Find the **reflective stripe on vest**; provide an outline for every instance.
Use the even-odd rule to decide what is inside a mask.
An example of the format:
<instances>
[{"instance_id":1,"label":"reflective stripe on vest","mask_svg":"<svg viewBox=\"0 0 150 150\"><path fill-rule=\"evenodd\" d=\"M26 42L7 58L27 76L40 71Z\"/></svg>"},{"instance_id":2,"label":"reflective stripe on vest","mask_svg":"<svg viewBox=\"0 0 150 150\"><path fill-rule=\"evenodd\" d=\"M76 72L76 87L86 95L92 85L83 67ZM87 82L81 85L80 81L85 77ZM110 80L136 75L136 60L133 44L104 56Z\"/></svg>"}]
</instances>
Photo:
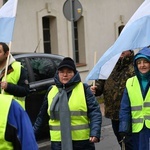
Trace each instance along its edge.
<instances>
[{"instance_id":1,"label":"reflective stripe on vest","mask_svg":"<svg viewBox=\"0 0 150 150\"><path fill-rule=\"evenodd\" d=\"M145 122L146 127L149 128L150 128L150 90L148 90L147 94L144 100L141 92L141 91L139 82L136 76L133 77L128 79L126 85L130 101L131 105L132 121L132 132L135 133L140 132L143 127Z\"/></svg>"},{"instance_id":2,"label":"reflective stripe on vest","mask_svg":"<svg viewBox=\"0 0 150 150\"><path fill-rule=\"evenodd\" d=\"M9 110L12 100L13 96L0 94L0 150L13 150L13 146L12 143L5 140L5 134L7 122Z\"/></svg>"},{"instance_id":3,"label":"reflective stripe on vest","mask_svg":"<svg viewBox=\"0 0 150 150\"><path fill-rule=\"evenodd\" d=\"M75 126L71 126L71 130L77 130L88 129L89 127L89 125L87 124L85 125L81 125ZM60 126L49 126L50 131L51 130L60 131Z\"/></svg>"},{"instance_id":4,"label":"reflective stripe on vest","mask_svg":"<svg viewBox=\"0 0 150 150\"><path fill-rule=\"evenodd\" d=\"M16 71L13 71L8 74L7 73L6 80L6 81L13 84L17 84L19 80L21 72L21 63L16 61L14 62L13 62L11 66L12 66L12 68ZM18 97L14 96L13 99L15 99L25 110L25 97ZM10 94L4 91L4 94L8 95ZM2 80L3 82L4 80L4 76Z\"/></svg>"},{"instance_id":5,"label":"reflective stripe on vest","mask_svg":"<svg viewBox=\"0 0 150 150\"><path fill-rule=\"evenodd\" d=\"M87 106L85 97L84 88L82 83L79 83L73 90L68 102L69 107L71 115L71 126L72 140L85 140L89 139L89 120L87 116ZM51 120L50 118L49 122L50 130L51 141L61 141L60 120ZM53 87L50 91L48 95L48 113L50 116L50 107L53 99L58 92L58 90L56 86L53 86Z\"/></svg>"}]
</instances>

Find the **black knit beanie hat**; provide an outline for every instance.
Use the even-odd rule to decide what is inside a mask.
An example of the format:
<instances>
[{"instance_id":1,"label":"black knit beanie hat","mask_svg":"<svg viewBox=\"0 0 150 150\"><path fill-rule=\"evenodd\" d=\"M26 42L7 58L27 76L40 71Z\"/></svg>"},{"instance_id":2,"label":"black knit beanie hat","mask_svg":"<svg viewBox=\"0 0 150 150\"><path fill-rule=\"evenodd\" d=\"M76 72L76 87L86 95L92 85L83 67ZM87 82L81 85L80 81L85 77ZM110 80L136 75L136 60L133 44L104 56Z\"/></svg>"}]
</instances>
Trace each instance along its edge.
<instances>
[{"instance_id":1,"label":"black knit beanie hat","mask_svg":"<svg viewBox=\"0 0 150 150\"><path fill-rule=\"evenodd\" d=\"M60 70L62 68L66 67L72 69L74 72L75 74L77 72L75 64L73 60L74 59L72 59L69 57L65 57L60 64L59 63L58 70Z\"/></svg>"}]
</instances>

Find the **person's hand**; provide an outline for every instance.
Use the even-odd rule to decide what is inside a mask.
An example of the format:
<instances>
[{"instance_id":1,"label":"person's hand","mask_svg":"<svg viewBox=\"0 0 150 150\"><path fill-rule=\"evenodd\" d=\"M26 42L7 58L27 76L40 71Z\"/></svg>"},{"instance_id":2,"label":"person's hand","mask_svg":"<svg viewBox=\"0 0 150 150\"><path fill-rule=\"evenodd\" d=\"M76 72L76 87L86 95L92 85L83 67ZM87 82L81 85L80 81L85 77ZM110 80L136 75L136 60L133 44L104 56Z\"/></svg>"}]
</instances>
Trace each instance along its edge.
<instances>
[{"instance_id":1,"label":"person's hand","mask_svg":"<svg viewBox=\"0 0 150 150\"><path fill-rule=\"evenodd\" d=\"M6 81L2 81L1 84L1 89L5 89L3 90L7 89L7 87L8 83Z\"/></svg>"},{"instance_id":2,"label":"person's hand","mask_svg":"<svg viewBox=\"0 0 150 150\"><path fill-rule=\"evenodd\" d=\"M91 86L90 89L91 90L93 94L97 94L96 93L97 86Z\"/></svg>"},{"instance_id":3,"label":"person's hand","mask_svg":"<svg viewBox=\"0 0 150 150\"><path fill-rule=\"evenodd\" d=\"M96 137L90 137L89 141L93 143L95 143L99 142L98 138Z\"/></svg>"}]
</instances>

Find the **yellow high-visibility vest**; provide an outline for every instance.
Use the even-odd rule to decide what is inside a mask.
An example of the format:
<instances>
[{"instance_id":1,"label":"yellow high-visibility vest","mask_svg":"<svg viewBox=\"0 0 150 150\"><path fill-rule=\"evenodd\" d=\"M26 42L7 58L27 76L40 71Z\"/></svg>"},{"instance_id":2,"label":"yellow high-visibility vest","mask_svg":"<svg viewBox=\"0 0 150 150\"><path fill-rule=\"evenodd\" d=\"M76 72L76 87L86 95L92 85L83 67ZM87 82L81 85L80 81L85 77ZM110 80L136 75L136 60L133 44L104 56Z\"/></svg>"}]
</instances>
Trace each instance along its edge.
<instances>
[{"instance_id":1,"label":"yellow high-visibility vest","mask_svg":"<svg viewBox=\"0 0 150 150\"><path fill-rule=\"evenodd\" d=\"M9 111L13 96L0 94L0 150L13 150L13 146L12 143L5 140L5 134L7 122L8 116Z\"/></svg>"},{"instance_id":2,"label":"yellow high-visibility vest","mask_svg":"<svg viewBox=\"0 0 150 150\"><path fill-rule=\"evenodd\" d=\"M8 74L7 73L6 80L8 83L17 84L19 80L21 72L21 63L16 61L12 63L12 68L15 70L13 71ZM13 99L15 99L25 110L25 97L18 97L14 96ZM10 94L4 91L3 95L4 94L8 95ZM2 82L3 81L5 80L3 76Z\"/></svg>"},{"instance_id":3,"label":"yellow high-visibility vest","mask_svg":"<svg viewBox=\"0 0 150 150\"><path fill-rule=\"evenodd\" d=\"M89 127L89 120L87 116L87 106L85 97L84 88L82 83L79 83L73 90L68 102L69 107L71 115L71 130L72 140L85 140L89 139L90 130ZM50 133L51 141L61 141L60 120L51 120L50 118L49 123L50 129ZM48 113L50 116L50 109L53 99L58 92L58 90L56 86L53 86L53 87L50 91L48 95Z\"/></svg>"},{"instance_id":4,"label":"yellow high-visibility vest","mask_svg":"<svg viewBox=\"0 0 150 150\"><path fill-rule=\"evenodd\" d=\"M144 100L143 98L139 82L136 76L133 77L128 79L126 85L130 101L131 105L132 124L132 131L133 133L137 133L142 130L145 122L146 127L149 128L150 128L150 90L148 90L147 94Z\"/></svg>"}]
</instances>

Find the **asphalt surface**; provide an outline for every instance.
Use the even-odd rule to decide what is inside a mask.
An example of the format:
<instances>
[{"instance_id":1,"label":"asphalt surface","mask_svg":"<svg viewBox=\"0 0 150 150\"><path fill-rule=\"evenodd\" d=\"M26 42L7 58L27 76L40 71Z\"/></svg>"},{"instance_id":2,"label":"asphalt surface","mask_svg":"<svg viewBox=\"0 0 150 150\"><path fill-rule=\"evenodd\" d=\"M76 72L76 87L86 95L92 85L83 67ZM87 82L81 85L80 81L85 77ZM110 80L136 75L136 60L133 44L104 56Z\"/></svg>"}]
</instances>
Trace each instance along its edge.
<instances>
[{"instance_id":1,"label":"asphalt surface","mask_svg":"<svg viewBox=\"0 0 150 150\"><path fill-rule=\"evenodd\" d=\"M110 120L105 118L104 116L102 119L103 120L101 132L101 138L100 142L95 144L96 150L121 150L120 145L119 145L113 132Z\"/></svg>"},{"instance_id":2,"label":"asphalt surface","mask_svg":"<svg viewBox=\"0 0 150 150\"><path fill-rule=\"evenodd\" d=\"M118 143L114 134L111 126L111 122L110 119L105 118L104 115L104 106L103 104L99 105L101 106L101 111L103 116L102 119L102 123L101 136L101 140L100 142L95 144L96 150L121 150L121 149ZM44 142L39 143L39 150L50 150L50 141L46 142L42 141Z\"/></svg>"}]
</instances>

